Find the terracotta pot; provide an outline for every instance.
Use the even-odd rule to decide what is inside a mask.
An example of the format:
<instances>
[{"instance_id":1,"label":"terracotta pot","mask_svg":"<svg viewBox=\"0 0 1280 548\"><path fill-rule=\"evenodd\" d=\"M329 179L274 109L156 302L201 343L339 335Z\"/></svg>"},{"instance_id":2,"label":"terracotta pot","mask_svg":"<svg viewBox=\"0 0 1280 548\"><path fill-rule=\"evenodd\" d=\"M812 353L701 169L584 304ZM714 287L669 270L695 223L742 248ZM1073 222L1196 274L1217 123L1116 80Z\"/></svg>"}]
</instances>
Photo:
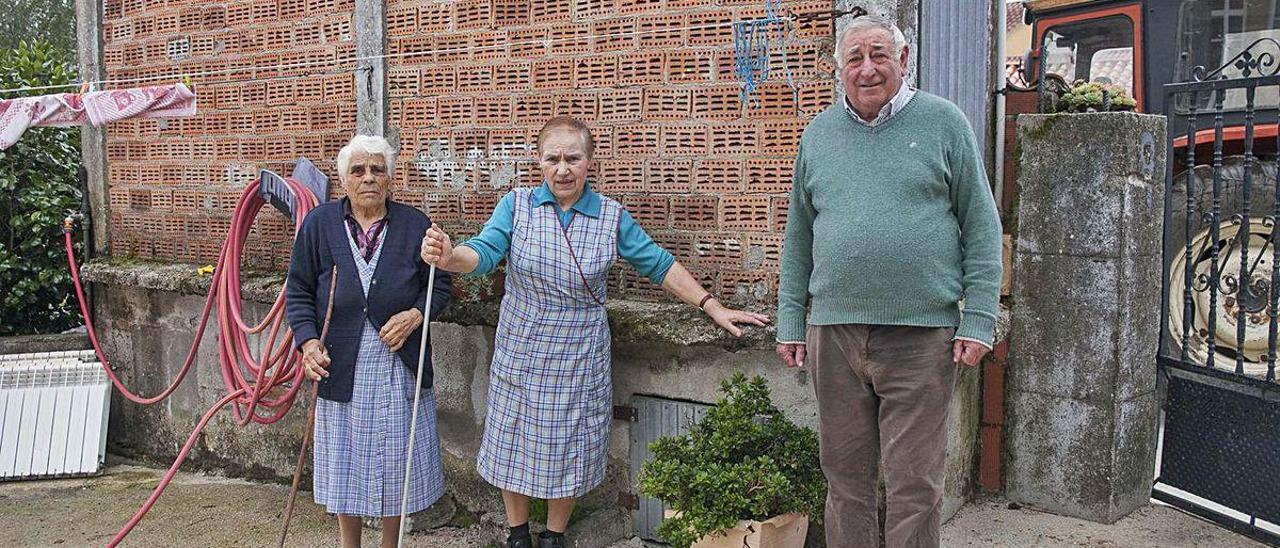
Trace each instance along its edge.
<instances>
[{"instance_id":1,"label":"terracotta pot","mask_svg":"<svg viewBox=\"0 0 1280 548\"><path fill-rule=\"evenodd\" d=\"M809 523L807 516L800 514L783 514L764 521L746 520L738 522L737 526L727 530L720 534L704 536L693 544L691 548L804 548ZM667 517L671 516L672 512L668 510Z\"/></svg>"}]
</instances>

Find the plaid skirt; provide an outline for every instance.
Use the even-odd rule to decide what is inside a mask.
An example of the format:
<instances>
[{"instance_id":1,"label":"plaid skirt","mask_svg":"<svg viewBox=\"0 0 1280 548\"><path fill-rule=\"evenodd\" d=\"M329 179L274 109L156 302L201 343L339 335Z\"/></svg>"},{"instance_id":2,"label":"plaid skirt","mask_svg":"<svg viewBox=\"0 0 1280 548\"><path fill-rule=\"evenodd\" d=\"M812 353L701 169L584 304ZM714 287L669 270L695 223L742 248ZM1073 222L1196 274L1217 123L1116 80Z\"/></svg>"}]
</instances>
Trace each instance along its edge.
<instances>
[{"instance_id":1,"label":"plaid skirt","mask_svg":"<svg viewBox=\"0 0 1280 548\"><path fill-rule=\"evenodd\" d=\"M329 513L370 517L399 516L413 398L413 374L380 339L372 324L366 322L355 367L354 387L351 402L341 402L319 399L316 405L314 472L314 495L316 503L324 505ZM444 494L444 482L433 390L425 389L421 395L407 510L410 514L427 508Z\"/></svg>"}]
</instances>

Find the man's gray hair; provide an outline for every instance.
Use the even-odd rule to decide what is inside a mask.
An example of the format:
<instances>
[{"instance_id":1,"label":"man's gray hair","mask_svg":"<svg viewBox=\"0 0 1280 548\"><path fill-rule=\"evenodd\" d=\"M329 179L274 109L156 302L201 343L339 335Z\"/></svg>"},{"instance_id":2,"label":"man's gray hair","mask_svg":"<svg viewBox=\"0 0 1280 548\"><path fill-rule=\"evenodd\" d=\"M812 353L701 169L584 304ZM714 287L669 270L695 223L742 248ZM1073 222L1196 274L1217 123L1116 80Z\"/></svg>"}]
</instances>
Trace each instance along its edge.
<instances>
[{"instance_id":1,"label":"man's gray hair","mask_svg":"<svg viewBox=\"0 0 1280 548\"><path fill-rule=\"evenodd\" d=\"M339 151L336 160L336 165L340 180L346 176L352 154L359 152L363 152L376 155L381 155L384 159L387 176L393 176L396 151L384 137L375 136L355 135L350 142Z\"/></svg>"},{"instance_id":2,"label":"man's gray hair","mask_svg":"<svg viewBox=\"0 0 1280 548\"><path fill-rule=\"evenodd\" d=\"M898 26L888 19L877 15L866 15L856 18L837 35L836 42L835 61L838 68L842 68L845 62L846 52L842 50L845 40L849 34L874 29L886 30L892 37L893 43L892 52L894 56L900 55L903 49L907 45L905 36Z\"/></svg>"}]
</instances>

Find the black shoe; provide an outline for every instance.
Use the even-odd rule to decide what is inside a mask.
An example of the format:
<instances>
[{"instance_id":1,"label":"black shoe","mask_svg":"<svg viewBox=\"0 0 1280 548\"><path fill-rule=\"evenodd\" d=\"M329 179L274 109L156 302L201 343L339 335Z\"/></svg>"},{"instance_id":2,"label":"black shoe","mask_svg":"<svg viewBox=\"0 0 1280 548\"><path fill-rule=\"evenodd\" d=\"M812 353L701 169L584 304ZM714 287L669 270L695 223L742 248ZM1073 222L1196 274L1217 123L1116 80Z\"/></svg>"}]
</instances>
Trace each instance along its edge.
<instances>
[{"instance_id":1,"label":"black shoe","mask_svg":"<svg viewBox=\"0 0 1280 548\"><path fill-rule=\"evenodd\" d=\"M533 548L533 539L529 536L524 536L516 539L508 538L505 544L505 548Z\"/></svg>"},{"instance_id":2,"label":"black shoe","mask_svg":"<svg viewBox=\"0 0 1280 548\"><path fill-rule=\"evenodd\" d=\"M567 548L567 543L565 538L563 535L549 536L543 534L539 536L539 542L538 544L539 548Z\"/></svg>"}]
</instances>

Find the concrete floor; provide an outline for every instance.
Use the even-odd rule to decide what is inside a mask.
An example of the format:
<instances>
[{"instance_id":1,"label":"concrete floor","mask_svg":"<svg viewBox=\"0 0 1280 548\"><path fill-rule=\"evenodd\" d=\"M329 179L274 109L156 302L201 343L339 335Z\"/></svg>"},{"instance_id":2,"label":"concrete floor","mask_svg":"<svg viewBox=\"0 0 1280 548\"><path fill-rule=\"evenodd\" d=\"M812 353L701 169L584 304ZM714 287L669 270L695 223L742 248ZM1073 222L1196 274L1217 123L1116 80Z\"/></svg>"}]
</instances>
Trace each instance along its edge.
<instances>
[{"instance_id":1,"label":"concrete floor","mask_svg":"<svg viewBox=\"0 0 1280 548\"><path fill-rule=\"evenodd\" d=\"M943 528L943 546L1076 547L1200 547L1209 548L1258 547L1262 545L1167 507L1150 506L1112 525L1102 525L1025 509L1011 510L1004 501L988 500L968 505ZM118 464L96 478L0 483L0 546L103 546L147 498L164 471ZM213 476L180 473L153 509L126 539L125 546L239 546L275 546L288 487ZM335 546L336 522L311 501L309 491L299 495L288 546ZM463 529L447 527L407 537L406 546L441 548L480 548L491 545L498 527L484 525ZM615 544L617 548L659 546L633 539ZM364 546L377 546L379 532L366 529Z\"/></svg>"}]
</instances>

